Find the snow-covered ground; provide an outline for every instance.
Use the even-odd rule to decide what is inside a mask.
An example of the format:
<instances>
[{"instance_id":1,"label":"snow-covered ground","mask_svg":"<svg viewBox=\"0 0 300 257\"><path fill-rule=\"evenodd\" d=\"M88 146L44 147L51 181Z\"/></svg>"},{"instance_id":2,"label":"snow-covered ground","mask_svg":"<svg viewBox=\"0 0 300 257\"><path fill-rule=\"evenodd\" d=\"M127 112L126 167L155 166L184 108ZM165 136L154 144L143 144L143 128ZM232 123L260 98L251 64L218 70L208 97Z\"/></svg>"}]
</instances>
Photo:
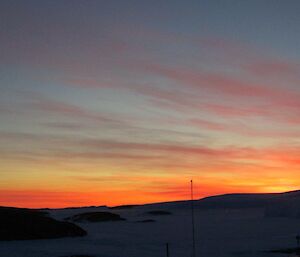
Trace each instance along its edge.
<instances>
[{"instance_id":1,"label":"snow-covered ground","mask_svg":"<svg viewBox=\"0 0 300 257\"><path fill-rule=\"evenodd\" d=\"M169 243L170 257L191 257L191 212L188 204L164 204L140 206L128 209L109 209L105 207L56 210L50 210L50 215L57 219L62 219L71 215L81 213L93 211L107 211L119 214L128 220L124 221L89 223L77 223L88 232L88 236L80 238L70 238L43 240L0 242L0 257L58 257L84 254L99 257L166 257L166 243ZM237 256L246 257L275 256L287 256L287 254L279 254L267 253L266 251L273 249L292 248L296 247L296 236L300 230L300 219L289 217L265 217L265 208L219 209L195 208L196 238L196 256L214 257ZM169 210L173 215L150 216L144 213L153 210ZM136 221L155 218L156 222L142 223Z\"/></svg>"}]
</instances>

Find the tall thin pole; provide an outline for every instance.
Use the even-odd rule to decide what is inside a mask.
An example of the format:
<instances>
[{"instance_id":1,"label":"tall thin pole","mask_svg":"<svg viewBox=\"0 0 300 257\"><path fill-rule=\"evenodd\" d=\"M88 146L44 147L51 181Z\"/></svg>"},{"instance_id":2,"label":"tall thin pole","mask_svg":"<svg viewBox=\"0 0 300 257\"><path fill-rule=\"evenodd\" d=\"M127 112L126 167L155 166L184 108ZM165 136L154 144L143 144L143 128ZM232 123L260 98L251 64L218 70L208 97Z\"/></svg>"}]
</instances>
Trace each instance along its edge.
<instances>
[{"instance_id":1,"label":"tall thin pole","mask_svg":"<svg viewBox=\"0 0 300 257\"><path fill-rule=\"evenodd\" d=\"M194 213L194 207L193 190L193 180L189 181L191 182L191 206L192 222L192 257L196 257L195 240L195 230Z\"/></svg>"},{"instance_id":2,"label":"tall thin pole","mask_svg":"<svg viewBox=\"0 0 300 257\"><path fill-rule=\"evenodd\" d=\"M169 243L166 243L166 256L169 257Z\"/></svg>"}]
</instances>

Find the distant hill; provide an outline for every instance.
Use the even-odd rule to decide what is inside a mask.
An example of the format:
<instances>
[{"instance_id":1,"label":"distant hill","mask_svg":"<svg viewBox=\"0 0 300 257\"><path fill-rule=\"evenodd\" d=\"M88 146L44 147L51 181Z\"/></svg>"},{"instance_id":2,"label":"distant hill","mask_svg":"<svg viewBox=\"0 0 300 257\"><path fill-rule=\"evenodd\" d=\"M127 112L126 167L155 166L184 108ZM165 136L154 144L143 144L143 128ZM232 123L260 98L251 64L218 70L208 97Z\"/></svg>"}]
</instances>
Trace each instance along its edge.
<instances>
[{"instance_id":1,"label":"distant hill","mask_svg":"<svg viewBox=\"0 0 300 257\"><path fill-rule=\"evenodd\" d=\"M23 240L42 239L46 239L66 237L70 237L85 236L87 233L83 229L72 223L59 221L47 216L47 213L34 210L16 208L4 207L0 207L0 240Z\"/></svg>"},{"instance_id":2,"label":"distant hill","mask_svg":"<svg viewBox=\"0 0 300 257\"><path fill-rule=\"evenodd\" d=\"M261 208L265 209L265 217L300 217L300 190L295 191L292 191L280 193L246 193L226 194L206 197L198 200L194 200L194 208L203 210L210 209L236 209L257 208ZM190 208L191 204L190 200L184 200L182 201L165 202L157 203L152 203L140 205L124 205L111 207L103 206L72 207L57 209L51 209L45 208L40 210L52 211L57 210L56 214L53 218L61 219L61 217L65 217L86 211L106 211L110 210L119 211L125 211L129 209L136 209L151 208L161 210L165 210Z\"/></svg>"},{"instance_id":3,"label":"distant hill","mask_svg":"<svg viewBox=\"0 0 300 257\"><path fill-rule=\"evenodd\" d=\"M265 217L295 217L300 218L300 189L299 190L281 193L245 193L229 194L219 195L207 197L194 201L194 208L206 210L207 209L236 209L257 208L261 208L265 209ZM174 209L190 208L191 204L190 201L174 201L176 202L171 202L148 204L142 206L151 206L154 208L167 209L165 210Z\"/></svg>"},{"instance_id":4,"label":"distant hill","mask_svg":"<svg viewBox=\"0 0 300 257\"><path fill-rule=\"evenodd\" d=\"M255 208L265 208L269 211L270 209L277 208L281 207L283 204L287 205L298 206L298 204L300 209L300 190L291 191L280 193L236 193L226 194L206 197L194 201L194 207L198 209L232 209ZM132 208L130 209L137 208L149 207L165 209L180 208L189 208L191 204L189 200L184 200L182 201L164 202L156 203L152 203L141 205L120 205L122 206L107 207L110 209L114 209L118 210Z\"/></svg>"},{"instance_id":5,"label":"distant hill","mask_svg":"<svg viewBox=\"0 0 300 257\"><path fill-rule=\"evenodd\" d=\"M208 197L195 201L194 204L195 208L204 209L233 209L256 208L264 208L265 212L265 217L289 217L300 218L300 189L299 190L281 193L273 193L251 194L228 194ZM186 206L186 202L185 204L181 204L181 207Z\"/></svg>"},{"instance_id":6,"label":"distant hill","mask_svg":"<svg viewBox=\"0 0 300 257\"><path fill-rule=\"evenodd\" d=\"M197 208L232 208L240 209L243 208L266 208L266 212L270 212L271 210L275 210L283 205L287 207L288 206L300 207L300 192L298 189L297 191L293 191L281 193L272 193L250 194L228 194L208 197L195 201L194 205Z\"/></svg>"}]
</instances>

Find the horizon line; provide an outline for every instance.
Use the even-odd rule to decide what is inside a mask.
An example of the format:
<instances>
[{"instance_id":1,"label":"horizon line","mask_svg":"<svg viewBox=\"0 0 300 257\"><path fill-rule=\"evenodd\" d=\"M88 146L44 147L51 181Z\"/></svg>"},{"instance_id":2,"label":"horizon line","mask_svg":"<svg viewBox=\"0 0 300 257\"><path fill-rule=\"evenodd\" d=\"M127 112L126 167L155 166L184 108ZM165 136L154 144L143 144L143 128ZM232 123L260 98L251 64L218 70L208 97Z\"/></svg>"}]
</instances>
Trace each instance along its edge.
<instances>
[{"instance_id":1,"label":"horizon line","mask_svg":"<svg viewBox=\"0 0 300 257\"><path fill-rule=\"evenodd\" d=\"M197 201L202 200L206 198L221 196L230 195L268 195L283 194L292 193L300 191L300 189L296 190L295 190L276 192L256 193L228 193L212 195L207 196L200 198L195 199L193 200L189 199L181 200L168 201L158 202L143 203L139 204L124 204L111 206L107 205L91 205L77 206L55 207L49 208L51 207L44 207L36 208L28 207L8 206L4 206L0 205L0 208L16 208L23 209L42 210L46 210L44 209L53 210L73 209L88 208L94 208L105 207L110 209L114 208L130 206L134 207L137 206L142 206L158 204L173 203L184 202L193 201Z\"/></svg>"}]
</instances>

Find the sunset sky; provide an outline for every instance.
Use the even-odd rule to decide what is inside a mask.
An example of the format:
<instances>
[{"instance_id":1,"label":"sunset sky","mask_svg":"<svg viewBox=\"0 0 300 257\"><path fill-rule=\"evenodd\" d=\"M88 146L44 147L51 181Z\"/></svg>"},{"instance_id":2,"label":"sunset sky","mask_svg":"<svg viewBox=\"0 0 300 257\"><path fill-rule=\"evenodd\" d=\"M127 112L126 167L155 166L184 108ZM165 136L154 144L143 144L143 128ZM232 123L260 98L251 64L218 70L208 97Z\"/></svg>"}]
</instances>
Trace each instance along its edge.
<instances>
[{"instance_id":1,"label":"sunset sky","mask_svg":"<svg viewBox=\"0 0 300 257\"><path fill-rule=\"evenodd\" d=\"M171 0L157 1L136 0L102 1L10 1L1 0L0 8L0 205L26 207L50 207L132 204L189 199L189 180L194 179L196 198L223 193L246 192L278 192L300 189L300 1L259 0L245 1L202 0L188 1Z\"/></svg>"}]
</instances>

